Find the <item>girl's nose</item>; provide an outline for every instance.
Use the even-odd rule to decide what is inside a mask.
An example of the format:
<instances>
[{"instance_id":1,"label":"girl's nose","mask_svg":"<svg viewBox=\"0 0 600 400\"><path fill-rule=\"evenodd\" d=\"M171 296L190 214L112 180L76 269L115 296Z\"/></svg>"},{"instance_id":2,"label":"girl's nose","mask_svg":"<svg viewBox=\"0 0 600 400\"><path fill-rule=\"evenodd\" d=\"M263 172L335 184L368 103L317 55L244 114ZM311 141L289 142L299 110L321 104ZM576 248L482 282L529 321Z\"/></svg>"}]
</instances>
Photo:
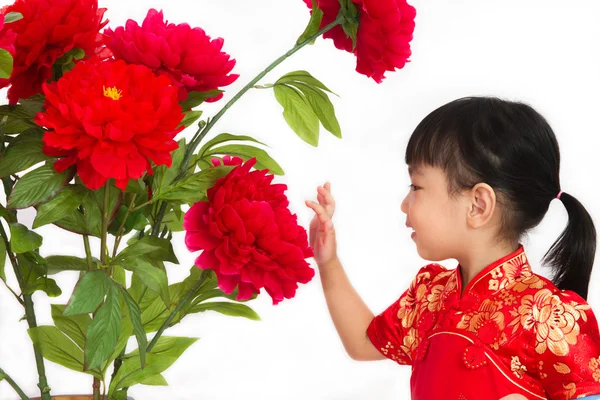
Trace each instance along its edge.
<instances>
[{"instance_id":1,"label":"girl's nose","mask_svg":"<svg viewBox=\"0 0 600 400\"><path fill-rule=\"evenodd\" d=\"M401 211L406 214L408 214L408 200L409 194L407 194L403 200L401 204Z\"/></svg>"}]
</instances>

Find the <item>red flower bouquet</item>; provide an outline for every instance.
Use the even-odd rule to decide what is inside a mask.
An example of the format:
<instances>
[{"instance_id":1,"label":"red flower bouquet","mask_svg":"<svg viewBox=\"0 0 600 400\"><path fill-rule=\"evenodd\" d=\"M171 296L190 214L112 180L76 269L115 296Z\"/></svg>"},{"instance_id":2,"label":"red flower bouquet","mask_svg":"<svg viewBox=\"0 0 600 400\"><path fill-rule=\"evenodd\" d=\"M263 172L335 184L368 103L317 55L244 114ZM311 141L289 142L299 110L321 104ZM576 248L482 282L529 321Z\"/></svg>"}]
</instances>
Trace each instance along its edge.
<instances>
[{"instance_id":1,"label":"red flower bouquet","mask_svg":"<svg viewBox=\"0 0 600 400\"><path fill-rule=\"evenodd\" d=\"M290 208L285 184L278 181L284 170L253 137L226 133L207 136L234 103L252 88L271 89L288 125L304 142L317 147L320 125L340 139L341 132L327 86L305 70L291 71L272 83L258 84L272 69L322 35L333 40L337 47L356 53L358 71L380 82L384 73L402 67L410 54L414 9L401 0L325 0L306 2L313 9L309 23L293 47L252 79L211 118L203 118L202 104L224 98L223 89L236 81L235 60L223 50L224 40L211 38L202 28L166 22L161 11L150 10L141 25L129 19L124 26L105 29L104 10L95 0L18 0L0 12L0 87L8 87L8 105L0 106L0 176L7 203L0 206L0 281L23 309L35 355L41 399L51 400L44 359L91 376L93 400L101 399L123 400L137 384L167 384L162 374L196 339L163 335L165 330L193 314L209 311L258 320L258 314L246 304L265 291L274 304L295 300L300 284L309 284L315 273L307 260L313 255L305 231ZM73 273L77 281L67 304L51 304L52 324L38 325L32 294L40 291L53 298L63 293L52 274ZM49 224L82 243L85 257L54 253L61 250L46 248L37 228ZM179 262L171 243L184 242L190 252L200 252L183 282L169 282L168 269ZM35 218L31 226L19 222L16 209L35 208ZM0 368L0 380L5 379L22 399L29 398L8 372ZM5 259L14 273L16 284L5 278ZM130 337L135 337L136 349L126 349Z\"/></svg>"}]
</instances>

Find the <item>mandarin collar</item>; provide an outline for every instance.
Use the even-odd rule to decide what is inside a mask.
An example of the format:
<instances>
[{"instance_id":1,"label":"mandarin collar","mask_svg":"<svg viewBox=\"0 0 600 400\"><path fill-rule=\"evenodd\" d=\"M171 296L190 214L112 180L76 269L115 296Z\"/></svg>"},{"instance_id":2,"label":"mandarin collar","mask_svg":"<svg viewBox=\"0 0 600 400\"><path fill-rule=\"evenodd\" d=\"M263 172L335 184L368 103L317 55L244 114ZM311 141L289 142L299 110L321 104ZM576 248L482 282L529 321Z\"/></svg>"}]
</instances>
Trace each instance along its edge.
<instances>
[{"instance_id":1,"label":"mandarin collar","mask_svg":"<svg viewBox=\"0 0 600 400\"><path fill-rule=\"evenodd\" d=\"M459 263L454 274L454 278L456 281L457 293L460 298L468 294L475 295L481 300L489 295L505 288L520 278L532 276L532 271L530 266L522 244L519 244L518 249L511 253L495 261L487 266L474 277L466 286L464 291L461 296L462 286L462 282Z\"/></svg>"}]
</instances>

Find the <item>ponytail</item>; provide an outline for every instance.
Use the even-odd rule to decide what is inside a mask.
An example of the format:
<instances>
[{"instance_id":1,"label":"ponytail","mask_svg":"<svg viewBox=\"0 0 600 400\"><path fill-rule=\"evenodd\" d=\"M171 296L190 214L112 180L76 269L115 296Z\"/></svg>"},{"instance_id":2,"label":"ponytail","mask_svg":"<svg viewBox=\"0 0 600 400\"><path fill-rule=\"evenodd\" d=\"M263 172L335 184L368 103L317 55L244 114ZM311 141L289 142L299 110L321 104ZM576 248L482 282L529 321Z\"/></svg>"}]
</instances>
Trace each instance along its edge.
<instances>
[{"instance_id":1,"label":"ponytail","mask_svg":"<svg viewBox=\"0 0 600 400\"><path fill-rule=\"evenodd\" d=\"M568 214L568 225L544 256L543 262L550 266L554 274L553 279L554 284L560 289L574 291L584 299L587 299L589 283L595 256L596 246L596 230L591 217L582 204L574 197L562 191L559 198L563 202Z\"/></svg>"}]
</instances>

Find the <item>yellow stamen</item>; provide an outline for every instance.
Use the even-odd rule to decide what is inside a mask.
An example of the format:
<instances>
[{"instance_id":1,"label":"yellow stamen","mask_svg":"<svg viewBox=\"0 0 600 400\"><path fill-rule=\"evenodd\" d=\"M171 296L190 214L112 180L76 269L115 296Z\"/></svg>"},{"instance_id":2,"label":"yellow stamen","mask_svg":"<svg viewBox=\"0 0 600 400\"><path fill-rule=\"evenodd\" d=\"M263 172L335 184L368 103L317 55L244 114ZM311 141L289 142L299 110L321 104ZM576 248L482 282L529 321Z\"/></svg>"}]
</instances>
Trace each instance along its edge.
<instances>
[{"instance_id":1,"label":"yellow stamen","mask_svg":"<svg viewBox=\"0 0 600 400\"><path fill-rule=\"evenodd\" d=\"M108 97L114 100L119 100L122 96L122 91L119 90L115 87L113 87L107 88L103 86L104 94L104 96Z\"/></svg>"}]
</instances>

